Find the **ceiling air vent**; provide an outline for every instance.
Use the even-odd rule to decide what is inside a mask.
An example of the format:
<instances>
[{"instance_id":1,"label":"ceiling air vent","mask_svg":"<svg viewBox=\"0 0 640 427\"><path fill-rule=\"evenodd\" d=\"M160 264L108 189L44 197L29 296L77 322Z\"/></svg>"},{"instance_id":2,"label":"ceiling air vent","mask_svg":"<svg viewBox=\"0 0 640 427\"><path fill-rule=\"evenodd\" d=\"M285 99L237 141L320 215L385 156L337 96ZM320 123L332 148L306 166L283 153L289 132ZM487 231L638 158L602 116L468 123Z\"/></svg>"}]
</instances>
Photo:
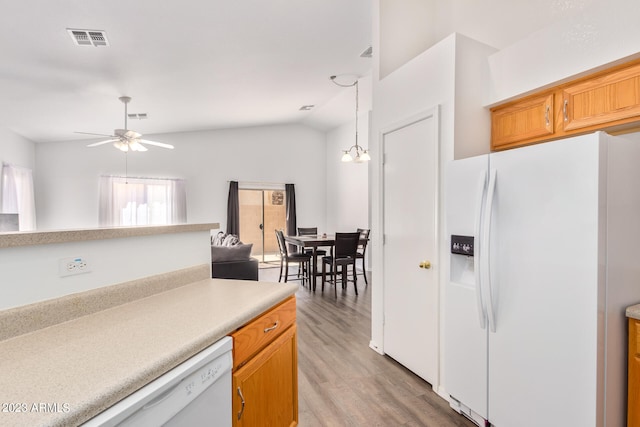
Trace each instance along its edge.
<instances>
[{"instance_id":1,"label":"ceiling air vent","mask_svg":"<svg viewBox=\"0 0 640 427\"><path fill-rule=\"evenodd\" d=\"M149 118L147 113L128 113L127 115L129 119L140 119L140 120Z\"/></svg>"},{"instance_id":2,"label":"ceiling air vent","mask_svg":"<svg viewBox=\"0 0 640 427\"><path fill-rule=\"evenodd\" d=\"M109 44L105 32L100 30L93 30L71 29L68 28L67 31L70 36L76 45L81 46L109 46Z\"/></svg>"},{"instance_id":3,"label":"ceiling air vent","mask_svg":"<svg viewBox=\"0 0 640 427\"><path fill-rule=\"evenodd\" d=\"M372 56L372 46L370 46L360 54L360 57L367 58L371 58Z\"/></svg>"}]
</instances>

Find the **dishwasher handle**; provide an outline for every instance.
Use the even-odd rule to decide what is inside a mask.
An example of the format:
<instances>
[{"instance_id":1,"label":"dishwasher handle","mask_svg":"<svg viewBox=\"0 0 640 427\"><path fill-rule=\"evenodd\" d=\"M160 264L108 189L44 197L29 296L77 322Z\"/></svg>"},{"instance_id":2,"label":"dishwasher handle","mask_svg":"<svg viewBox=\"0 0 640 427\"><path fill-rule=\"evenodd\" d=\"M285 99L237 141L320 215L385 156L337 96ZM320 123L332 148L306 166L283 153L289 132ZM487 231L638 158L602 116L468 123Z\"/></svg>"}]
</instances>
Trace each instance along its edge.
<instances>
[{"instance_id":1,"label":"dishwasher handle","mask_svg":"<svg viewBox=\"0 0 640 427\"><path fill-rule=\"evenodd\" d=\"M158 396L144 405L141 409L141 411L143 411L153 407L159 404L171 396L181 385L183 381L182 379L181 381L174 386L169 389Z\"/></svg>"}]
</instances>

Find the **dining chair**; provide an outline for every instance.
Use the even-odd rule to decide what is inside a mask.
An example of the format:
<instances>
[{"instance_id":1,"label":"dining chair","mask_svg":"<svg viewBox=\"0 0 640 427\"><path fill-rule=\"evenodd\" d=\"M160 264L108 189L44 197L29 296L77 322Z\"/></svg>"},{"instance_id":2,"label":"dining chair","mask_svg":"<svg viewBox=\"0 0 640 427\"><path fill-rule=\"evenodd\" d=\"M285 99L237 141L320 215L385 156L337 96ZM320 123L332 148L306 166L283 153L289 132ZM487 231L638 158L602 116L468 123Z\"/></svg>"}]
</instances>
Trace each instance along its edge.
<instances>
[{"instance_id":1,"label":"dining chair","mask_svg":"<svg viewBox=\"0 0 640 427\"><path fill-rule=\"evenodd\" d=\"M303 287L306 279L310 286L311 283L309 274L310 270L310 265L311 255L306 253L298 252L290 253L287 247L282 230L275 230L280 253L280 270L278 282L282 281L283 275L283 267L284 269L284 282L286 283L290 277L294 280L302 280ZM298 275L290 276L288 272L290 263L297 263L298 265ZM302 275L299 274L302 271Z\"/></svg>"},{"instance_id":2,"label":"dining chair","mask_svg":"<svg viewBox=\"0 0 640 427\"><path fill-rule=\"evenodd\" d=\"M298 227L297 229L298 231L298 236L318 235L318 231L317 227ZM327 251L323 249L316 248L316 255L326 255ZM305 249L305 253L313 254L313 249Z\"/></svg>"},{"instance_id":3,"label":"dining chair","mask_svg":"<svg viewBox=\"0 0 640 427\"><path fill-rule=\"evenodd\" d=\"M362 260L362 273L360 273L364 276L365 284L369 285L368 283L365 264L366 256L366 250L370 233L370 229L366 229L358 228L357 231L360 235L360 239L364 239L364 243L358 245L358 250L355 258Z\"/></svg>"},{"instance_id":4,"label":"dining chair","mask_svg":"<svg viewBox=\"0 0 640 427\"><path fill-rule=\"evenodd\" d=\"M331 281L334 285L335 296L337 297L337 283L338 265L340 268L342 289L346 288L348 280L347 278L348 266L352 265L354 287L356 295L358 294L357 287L357 281L355 264L356 260L357 249L360 237L360 233L356 232L350 233L336 233L334 245L331 250L331 255L322 257L322 289L324 292L324 285L326 281L326 266L330 264L332 280Z\"/></svg>"}]
</instances>

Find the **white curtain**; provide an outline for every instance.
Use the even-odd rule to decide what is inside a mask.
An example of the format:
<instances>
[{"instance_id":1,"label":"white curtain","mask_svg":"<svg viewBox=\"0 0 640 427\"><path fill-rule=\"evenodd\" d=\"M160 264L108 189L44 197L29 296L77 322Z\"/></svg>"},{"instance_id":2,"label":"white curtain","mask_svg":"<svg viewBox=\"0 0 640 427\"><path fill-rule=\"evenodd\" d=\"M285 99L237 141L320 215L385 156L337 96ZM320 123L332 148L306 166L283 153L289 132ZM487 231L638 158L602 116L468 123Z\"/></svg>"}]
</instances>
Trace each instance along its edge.
<instances>
[{"instance_id":1,"label":"white curtain","mask_svg":"<svg viewBox=\"0 0 640 427\"><path fill-rule=\"evenodd\" d=\"M110 176L101 176L100 181L99 222L100 226L124 226L178 224L186 222L186 185L184 180L175 179L129 178Z\"/></svg>"},{"instance_id":2,"label":"white curtain","mask_svg":"<svg viewBox=\"0 0 640 427\"><path fill-rule=\"evenodd\" d=\"M14 166L3 162L1 182L0 212L5 213L18 213L19 231L32 231L36 229L36 219L35 202L33 180L33 174L31 169Z\"/></svg>"}]
</instances>

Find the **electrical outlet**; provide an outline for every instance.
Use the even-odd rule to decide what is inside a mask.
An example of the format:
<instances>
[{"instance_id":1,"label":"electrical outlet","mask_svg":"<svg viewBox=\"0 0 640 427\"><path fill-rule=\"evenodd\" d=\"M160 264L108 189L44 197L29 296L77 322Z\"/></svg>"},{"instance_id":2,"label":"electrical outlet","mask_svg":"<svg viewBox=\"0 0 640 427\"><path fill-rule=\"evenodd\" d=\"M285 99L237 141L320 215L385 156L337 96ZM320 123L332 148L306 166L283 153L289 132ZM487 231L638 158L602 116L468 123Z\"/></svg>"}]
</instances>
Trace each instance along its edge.
<instances>
[{"instance_id":1,"label":"electrical outlet","mask_svg":"<svg viewBox=\"0 0 640 427\"><path fill-rule=\"evenodd\" d=\"M59 260L59 276L62 277L80 274L91 272L90 265L85 257L71 257L69 258L64 258Z\"/></svg>"}]
</instances>

